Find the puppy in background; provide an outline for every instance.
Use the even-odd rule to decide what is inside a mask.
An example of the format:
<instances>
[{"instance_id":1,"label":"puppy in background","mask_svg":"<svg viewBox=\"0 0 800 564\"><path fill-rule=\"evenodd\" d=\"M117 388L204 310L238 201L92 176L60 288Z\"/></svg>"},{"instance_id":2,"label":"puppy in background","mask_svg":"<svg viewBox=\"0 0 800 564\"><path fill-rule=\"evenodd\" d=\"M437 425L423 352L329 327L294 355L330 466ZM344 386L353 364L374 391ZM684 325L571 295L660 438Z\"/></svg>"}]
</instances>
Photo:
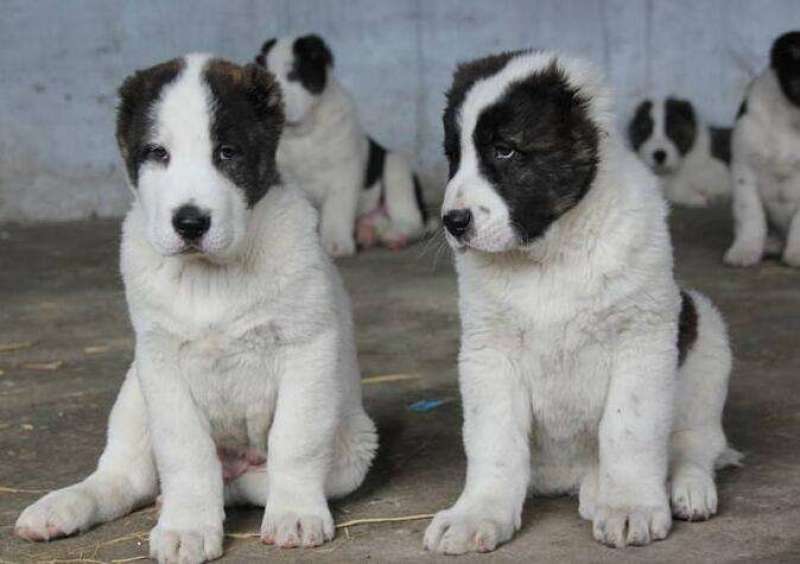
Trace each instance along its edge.
<instances>
[{"instance_id":1,"label":"puppy in background","mask_svg":"<svg viewBox=\"0 0 800 564\"><path fill-rule=\"evenodd\" d=\"M356 253L356 241L363 249L378 244L397 250L426 234L427 218L420 182L403 156L387 150L365 133L359 121L354 101L333 75L334 57L325 42L315 34L300 37L272 39L265 42L255 60L275 75L282 89L286 111L286 124L278 151L278 165L284 175L303 188L321 212L320 230L324 247L333 256L347 256Z\"/></svg>"},{"instance_id":2,"label":"puppy in background","mask_svg":"<svg viewBox=\"0 0 800 564\"><path fill-rule=\"evenodd\" d=\"M126 80L120 91L117 137L135 199L123 225L121 267L136 341L135 358L111 412L106 446L94 473L80 483L50 493L26 509L16 522L16 535L38 542L80 532L153 502L160 490L163 499L158 522L149 537L151 557L161 562L196 563L222 556L224 505L249 504L265 506L260 540L285 547L316 546L334 537L334 524L326 498L349 494L362 482L376 449L375 427L363 410L349 301L338 274L318 240L316 212L299 190L281 181L274 160L283 121L280 91L271 74L258 65L240 66L204 55L190 55L138 72Z\"/></svg>"},{"instance_id":3,"label":"puppy in background","mask_svg":"<svg viewBox=\"0 0 800 564\"><path fill-rule=\"evenodd\" d=\"M690 101L670 97L665 99L647 99L639 104L628 127L628 134L630 145L644 163L662 180L665 195L672 203L694 207L704 207L717 200L728 198L730 191L730 175L729 170L731 129L709 126L701 120Z\"/></svg>"},{"instance_id":4,"label":"puppy in background","mask_svg":"<svg viewBox=\"0 0 800 564\"><path fill-rule=\"evenodd\" d=\"M744 267L758 264L765 253L782 255L783 263L793 267L800 267L800 30L781 35L773 44L770 56L770 65L749 86L739 112L733 133L732 152L733 206L735 222L735 237L732 245L723 258L728 265Z\"/></svg>"},{"instance_id":5,"label":"puppy in background","mask_svg":"<svg viewBox=\"0 0 800 564\"><path fill-rule=\"evenodd\" d=\"M489 56L457 68L444 113L444 146L450 169L442 212L448 241L455 252L462 328L459 368L468 474L463 492L452 508L437 513L424 537L427 549L450 554L491 551L518 531L527 488L541 494L579 493L580 516L593 522L594 539L609 546L642 545L667 537L674 517L691 520L707 519L718 510L714 468L737 460L737 453L728 448L721 421L732 361L724 321L710 301L698 292L680 290L674 279L672 251L666 219L667 209L655 176L629 151L613 126L609 94L594 68L583 61L545 52L526 51Z\"/></svg>"}]
</instances>

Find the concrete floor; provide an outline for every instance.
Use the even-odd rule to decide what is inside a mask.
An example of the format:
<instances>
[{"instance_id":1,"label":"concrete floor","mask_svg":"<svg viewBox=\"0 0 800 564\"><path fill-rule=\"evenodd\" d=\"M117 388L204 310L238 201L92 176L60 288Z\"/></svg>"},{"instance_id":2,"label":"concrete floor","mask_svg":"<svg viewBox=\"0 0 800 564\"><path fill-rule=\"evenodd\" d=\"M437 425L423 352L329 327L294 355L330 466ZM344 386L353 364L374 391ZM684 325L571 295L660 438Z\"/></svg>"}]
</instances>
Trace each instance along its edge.
<instances>
[{"instance_id":1,"label":"concrete floor","mask_svg":"<svg viewBox=\"0 0 800 564\"><path fill-rule=\"evenodd\" d=\"M102 448L107 414L132 354L132 339L117 267L118 223L85 222L67 224L0 228L0 344L31 341L31 347L0 353L0 485L22 491L0 490L0 562L80 559L104 562L145 556L145 534L155 523L156 513L149 508L74 538L33 545L11 537L12 528L19 511L39 495L26 490L47 490L72 483L90 473ZM726 419L730 441L747 454L745 466L719 475L721 513L707 523L677 523L668 539L648 547L613 551L592 541L590 524L579 519L576 499L533 499L527 504L521 533L491 556L464 556L463 561L758 561L800 560L800 301L800 274L773 261L751 270L725 269L719 260L730 239L730 223L724 210L676 212L673 220L680 280L711 295L728 317L737 358ZM365 384L366 406L380 427L382 450L365 484L354 496L333 505L336 521L430 513L450 505L461 489L465 464L460 435L461 416L454 365L458 342L456 287L448 255L420 245L397 255L379 250L340 263L353 298L361 363L365 376L407 374L416 378L396 382ZM427 520L340 528L334 542L314 550L281 550L264 546L252 538L227 538L224 561L237 562L271 559L298 561L372 561L438 560L422 551L422 536ZM262 510L229 510L227 533L257 532ZM407 406L422 399L442 399L447 403L428 413L414 413Z\"/></svg>"}]
</instances>

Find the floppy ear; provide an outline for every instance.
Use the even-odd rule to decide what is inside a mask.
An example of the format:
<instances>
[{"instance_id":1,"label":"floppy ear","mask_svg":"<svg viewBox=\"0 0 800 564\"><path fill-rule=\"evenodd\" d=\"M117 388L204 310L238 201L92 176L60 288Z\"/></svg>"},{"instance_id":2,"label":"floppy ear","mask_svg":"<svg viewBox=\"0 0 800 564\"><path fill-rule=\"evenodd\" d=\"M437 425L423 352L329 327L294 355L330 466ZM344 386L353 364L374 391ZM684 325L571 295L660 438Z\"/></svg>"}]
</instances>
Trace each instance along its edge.
<instances>
[{"instance_id":1,"label":"floppy ear","mask_svg":"<svg viewBox=\"0 0 800 564\"><path fill-rule=\"evenodd\" d=\"M254 107L259 120L270 120L282 126L284 119L284 114L281 90L272 73L259 64L252 63L245 66L243 70L243 81L246 92Z\"/></svg>"},{"instance_id":2,"label":"floppy ear","mask_svg":"<svg viewBox=\"0 0 800 564\"><path fill-rule=\"evenodd\" d=\"M266 60L269 53L276 43L276 38L270 38L263 44L259 53L255 58L255 63L260 64L258 65L266 66Z\"/></svg>"},{"instance_id":3,"label":"floppy ear","mask_svg":"<svg viewBox=\"0 0 800 564\"><path fill-rule=\"evenodd\" d=\"M334 65L334 58L332 53L323 39L318 34L311 34L301 37L296 40L294 48L297 55L313 63L333 67Z\"/></svg>"}]
</instances>

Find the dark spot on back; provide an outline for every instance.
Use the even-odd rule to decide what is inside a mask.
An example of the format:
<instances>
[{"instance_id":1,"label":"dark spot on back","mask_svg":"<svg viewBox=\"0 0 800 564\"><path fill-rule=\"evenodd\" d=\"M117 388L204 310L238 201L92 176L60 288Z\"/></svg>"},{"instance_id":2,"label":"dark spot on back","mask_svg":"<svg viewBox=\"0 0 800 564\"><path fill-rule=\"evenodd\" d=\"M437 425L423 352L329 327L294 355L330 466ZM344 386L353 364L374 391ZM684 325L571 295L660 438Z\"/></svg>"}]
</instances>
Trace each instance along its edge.
<instances>
[{"instance_id":1,"label":"dark spot on back","mask_svg":"<svg viewBox=\"0 0 800 564\"><path fill-rule=\"evenodd\" d=\"M668 98L665 103L665 132L668 138L672 140L682 155L686 155L694 145L697 133L697 123L694 110L691 103L686 100L681 100L673 98Z\"/></svg>"},{"instance_id":2,"label":"dark spot on back","mask_svg":"<svg viewBox=\"0 0 800 564\"><path fill-rule=\"evenodd\" d=\"M208 62L204 75L213 99L210 133L214 152L211 156L216 167L238 187L243 190L249 207L254 206L264 195L270 187L280 182L275 160L275 156L284 118L279 88L272 74L259 65L249 64L243 67L220 59L214 59ZM224 145L236 148L235 157L224 160L220 158L217 149Z\"/></svg>"},{"instance_id":3,"label":"dark spot on back","mask_svg":"<svg viewBox=\"0 0 800 564\"><path fill-rule=\"evenodd\" d=\"M686 291L681 291L681 308L679 317L677 343L678 349L678 365L682 366L689 352L692 348L698 337L698 316L693 298Z\"/></svg>"},{"instance_id":4,"label":"dark spot on back","mask_svg":"<svg viewBox=\"0 0 800 564\"><path fill-rule=\"evenodd\" d=\"M368 137L369 147L368 152L367 165L365 173L364 188L367 189L371 187L377 182L383 178L386 153L386 149L370 137Z\"/></svg>"},{"instance_id":5,"label":"dark spot on back","mask_svg":"<svg viewBox=\"0 0 800 564\"><path fill-rule=\"evenodd\" d=\"M116 138L132 185L137 187L139 167L145 158L145 151L152 133L153 125L152 106L159 98L164 87L176 79L185 66L183 59L174 59L136 72L125 80L119 91L120 102L117 111Z\"/></svg>"},{"instance_id":6,"label":"dark spot on back","mask_svg":"<svg viewBox=\"0 0 800 564\"><path fill-rule=\"evenodd\" d=\"M651 136L654 128L654 122L652 118L651 111L654 104L649 100L645 100L639 104L629 125L628 130L628 134L630 145L634 150L638 150L641 145Z\"/></svg>"},{"instance_id":7,"label":"dark spot on back","mask_svg":"<svg viewBox=\"0 0 800 564\"><path fill-rule=\"evenodd\" d=\"M313 94L319 94L325 89L328 68L334 66L334 59L332 53L322 38L315 34L311 34L296 39L293 45L293 51L295 58L293 68L287 79L300 81L304 88Z\"/></svg>"},{"instance_id":8,"label":"dark spot on back","mask_svg":"<svg viewBox=\"0 0 800 564\"><path fill-rule=\"evenodd\" d=\"M730 128L709 127L710 140L711 144L711 153L713 157L729 165L731 161L731 145L732 129Z\"/></svg>"},{"instance_id":9,"label":"dark spot on back","mask_svg":"<svg viewBox=\"0 0 800 564\"><path fill-rule=\"evenodd\" d=\"M496 102L482 110L477 121L472 140L476 148L481 172L490 182L509 208L511 224L523 244L541 236L553 222L576 205L588 191L595 176L598 162L599 130L589 116L589 100L576 88L570 85L562 68L555 59L552 64L522 80L510 83L503 94ZM515 156L499 162L493 155L497 145L515 148Z\"/></svg>"},{"instance_id":10,"label":"dark spot on back","mask_svg":"<svg viewBox=\"0 0 800 564\"><path fill-rule=\"evenodd\" d=\"M452 85L446 94L446 106L443 116L444 138L444 150L449 162L449 175L451 179L460 164L460 146L459 142L460 128L458 121L458 114L469 90L480 80L498 73L515 56L525 51L513 51L488 56L484 58L465 63L459 64L454 74Z\"/></svg>"}]
</instances>

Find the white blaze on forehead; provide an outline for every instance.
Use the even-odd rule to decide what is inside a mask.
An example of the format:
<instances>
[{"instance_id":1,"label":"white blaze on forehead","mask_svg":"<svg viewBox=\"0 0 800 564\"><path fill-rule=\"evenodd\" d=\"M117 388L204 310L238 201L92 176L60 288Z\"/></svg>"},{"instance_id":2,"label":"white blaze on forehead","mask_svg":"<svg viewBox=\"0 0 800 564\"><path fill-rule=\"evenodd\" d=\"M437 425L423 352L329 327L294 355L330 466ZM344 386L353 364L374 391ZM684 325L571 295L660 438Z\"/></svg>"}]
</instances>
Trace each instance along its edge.
<instances>
[{"instance_id":1,"label":"white blaze on forehead","mask_svg":"<svg viewBox=\"0 0 800 564\"><path fill-rule=\"evenodd\" d=\"M203 77L203 73L211 56L206 54L191 54L184 58L185 67L177 79L165 87L159 103L156 107L155 124L155 141L169 149L173 163L176 159L197 158L201 155L209 159L212 153L210 133L211 121L211 94Z\"/></svg>"}]
</instances>

